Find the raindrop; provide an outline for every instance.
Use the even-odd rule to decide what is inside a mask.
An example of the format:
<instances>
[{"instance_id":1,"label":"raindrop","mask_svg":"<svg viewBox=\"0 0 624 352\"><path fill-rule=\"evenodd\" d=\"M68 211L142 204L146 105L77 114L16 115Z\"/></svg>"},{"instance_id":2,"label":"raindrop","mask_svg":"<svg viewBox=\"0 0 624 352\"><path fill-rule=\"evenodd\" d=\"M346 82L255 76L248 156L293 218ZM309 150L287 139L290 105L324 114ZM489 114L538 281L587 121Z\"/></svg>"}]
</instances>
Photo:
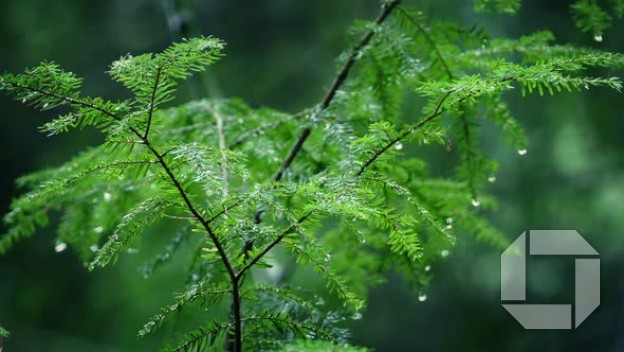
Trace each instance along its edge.
<instances>
[{"instance_id":1,"label":"raindrop","mask_svg":"<svg viewBox=\"0 0 624 352\"><path fill-rule=\"evenodd\" d=\"M441 252L441 256L445 258L448 257L449 253L450 254L449 250L442 250Z\"/></svg>"},{"instance_id":2,"label":"raindrop","mask_svg":"<svg viewBox=\"0 0 624 352\"><path fill-rule=\"evenodd\" d=\"M496 178L495 176L491 176L487 178L488 182L492 183L496 182Z\"/></svg>"},{"instance_id":3,"label":"raindrop","mask_svg":"<svg viewBox=\"0 0 624 352\"><path fill-rule=\"evenodd\" d=\"M477 199L472 199L472 201L471 202L474 207L479 207L480 205L480 201Z\"/></svg>"},{"instance_id":4,"label":"raindrop","mask_svg":"<svg viewBox=\"0 0 624 352\"><path fill-rule=\"evenodd\" d=\"M54 250L58 253L62 252L67 248L67 244L66 244L62 242L58 242L55 246Z\"/></svg>"},{"instance_id":5,"label":"raindrop","mask_svg":"<svg viewBox=\"0 0 624 352\"><path fill-rule=\"evenodd\" d=\"M362 318L362 314L358 312L354 313L351 317L351 319L356 320L358 320Z\"/></svg>"},{"instance_id":6,"label":"raindrop","mask_svg":"<svg viewBox=\"0 0 624 352\"><path fill-rule=\"evenodd\" d=\"M516 152L518 152L518 154L522 156L527 154L528 150L527 152L527 149L520 149Z\"/></svg>"},{"instance_id":7,"label":"raindrop","mask_svg":"<svg viewBox=\"0 0 624 352\"><path fill-rule=\"evenodd\" d=\"M451 224L453 223L453 219L452 217L448 217L447 219L446 217L446 222L447 224Z\"/></svg>"},{"instance_id":8,"label":"raindrop","mask_svg":"<svg viewBox=\"0 0 624 352\"><path fill-rule=\"evenodd\" d=\"M331 254L326 254L325 259L326 262L329 262L331 259Z\"/></svg>"},{"instance_id":9,"label":"raindrop","mask_svg":"<svg viewBox=\"0 0 624 352\"><path fill-rule=\"evenodd\" d=\"M45 109L47 109L49 107L49 103L45 103L42 108Z\"/></svg>"},{"instance_id":10,"label":"raindrop","mask_svg":"<svg viewBox=\"0 0 624 352\"><path fill-rule=\"evenodd\" d=\"M95 245L90 246L90 250L95 253L96 252L99 250L99 246L97 244L93 244Z\"/></svg>"},{"instance_id":11,"label":"raindrop","mask_svg":"<svg viewBox=\"0 0 624 352\"><path fill-rule=\"evenodd\" d=\"M105 229L101 226L99 226L95 228L92 230L96 233L102 233L104 230Z\"/></svg>"},{"instance_id":12,"label":"raindrop","mask_svg":"<svg viewBox=\"0 0 624 352\"><path fill-rule=\"evenodd\" d=\"M594 36L594 40L597 42L602 42L603 40L603 36L600 34L598 34Z\"/></svg>"},{"instance_id":13,"label":"raindrop","mask_svg":"<svg viewBox=\"0 0 624 352\"><path fill-rule=\"evenodd\" d=\"M396 143L395 148L397 150L402 150L403 148L403 144L401 142L397 142L399 143Z\"/></svg>"},{"instance_id":14,"label":"raindrop","mask_svg":"<svg viewBox=\"0 0 624 352\"><path fill-rule=\"evenodd\" d=\"M428 265L423 269L427 272L430 272L431 271L431 267L432 266Z\"/></svg>"},{"instance_id":15,"label":"raindrop","mask_svg":"<svg viewBox=\"0 0 624 352\"><path fill-rule=\"evenodd\" d=\"M366 242L366 238L362 237L360 240L361 245L362 244L365 244Z\"/></svg>"},{"instance_id":16,"label":"raindrop","mask_svg":"<svg viewBox=\"0 0 624 352\"><path fill-rule=\"evenodd\" d=\"M425 294L421 294L418 296L418 300L421 302L423 302L427 299L427 295Z\"/></svg>"},{"instance_id":17,"label":"raindrop","mask_svg":"<svg viewBox=\"0 0 624 352\"><path fill-rule=\"evenodd\" d=\"M454 227L450 224L448 224L446 227L447 230L450 230Z\"/></svg>"},{"instance_id":18,"label":"raindrop","mask_svg":"<svg viewBox=\"0 0 624 352\"><path fill-rule=\"evenodd\" d=\"M112 195L110 193L106 192L104 194L104 200L108 202L109 201L112 199Z\"/></svg>"}]
</instances>

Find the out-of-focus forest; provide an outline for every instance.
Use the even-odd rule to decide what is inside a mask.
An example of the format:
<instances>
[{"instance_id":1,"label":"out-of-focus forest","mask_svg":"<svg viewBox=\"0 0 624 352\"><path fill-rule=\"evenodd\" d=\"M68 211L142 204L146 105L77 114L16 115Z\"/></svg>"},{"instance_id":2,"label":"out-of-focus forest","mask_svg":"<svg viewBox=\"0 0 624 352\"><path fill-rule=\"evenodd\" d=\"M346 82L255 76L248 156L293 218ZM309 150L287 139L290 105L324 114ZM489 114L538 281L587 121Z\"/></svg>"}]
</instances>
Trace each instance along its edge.
<instances>
[{"instance_id":1,"label":"out-of-focus forest","mask_svg":"<svg viewBox=\"0 0 624 352\"><path fill-rule=\"evenodd\" d=\"M434 276L423 302L397 278L390 276L386 284L371 291L367 310L361 319L349 322L355 344L382 351L624 351L624 201L624 121L621 114L622 94L600 89L541 98L536 96L511 101L512 110L528 130L532 144L523 157L502 142L495 127L485 126L486 153L500 162L500 171L491 191L499 198L499 210L487 216L512 240L527 229L577 229L601 255L601 306L576 330L525 330L500 305L500 251L475 241L471 235L460 235L458 244L446 261L431 268ZM270 106L289 112L317 103L336 72L335 60L348 46L348 29L355 19L373 19L380 5L374 0L318 0L312 1L116 0L95 2L79 0L1 0L0 5L0 70L15 72L49 59L85 78L86 94L122 99L127 92L104 74L111 62L124 54L160 51L182 35L214 35L227 41L226 58L210 68L199 91L214 97L240 97L254 106ZM4 342L4 351L155 351L160 339L136 340L136 331L171 298L169 288L178 286L175 265L144 281L135 266L145 259L139 254L123 258L116 267L89 273L71 251L56 253L50 229L18 244L8 255L0 257L0 323L12 332ZM59 164L86 145L94 144L103 138L94 131L50 137L37 133L37 126L52 117L53 112L40 113L0 96L0 211L6 214L11 198L19 194L13 180L24 173ZM578 31L571 20L568 1L524 1L517 16L475 14L471 0L408 0L408 5L422 10L429 18L455 21L467 27L479 26L495 36L517 37L543 29L551 29L559 41L624 53L624 27L620 22L603 34L602 42ZM532 303L572 303L574 293L574 260L566 257L541 257L528 259L529 299ZM444 150L416 148L412 152L430 156L441 168L445 166ZM197 98L187 84L178 96L180 101Z\"/></svg>"}]
</instances>

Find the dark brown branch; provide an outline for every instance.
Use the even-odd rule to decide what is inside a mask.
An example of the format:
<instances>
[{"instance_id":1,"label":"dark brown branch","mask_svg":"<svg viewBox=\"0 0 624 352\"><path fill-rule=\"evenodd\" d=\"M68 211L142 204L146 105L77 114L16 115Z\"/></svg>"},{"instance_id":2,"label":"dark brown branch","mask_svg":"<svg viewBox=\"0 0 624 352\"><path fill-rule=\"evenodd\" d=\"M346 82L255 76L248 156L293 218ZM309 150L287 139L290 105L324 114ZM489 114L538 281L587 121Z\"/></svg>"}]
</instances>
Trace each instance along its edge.
<instances>
[{"instance_id":1,"label":"dark brown branch","mask_svg":"<svg viewBox=\"0 0 624 352\"><path fill-rule=\"evenodd\" d=\"M402 0L393 0L384 5L380 13L374 22L374 26L363 36L359 43L354 46L349 56L330 87L322 101L319 110L316 114L320 113L329 107L333 100L337 91L339 90L346 80L350 71L362 49L366 47L374 35L377 27L383 23L390 14L399 4ZM274 181L280 181L284 173L301 150L304 144L312 132L312 127L306 127L301 133L299 137L282 163L279 170L274 177Z\"/></svg>"},{"instance_id":2,"label":"dark brown branch","mask_svg":"<svg viewBox=\"0 0 624 352\"><path fill-rule=\"evenodd\" d=\"M315 114L318 115L330 106L337 92L345 82L351 69L357 60L358 56L364 48L368 45L375 33L375 30L387 19L390 14L399 4L402 0L392 0L384 5L380 13L374 22L373 26L352 49L349 56L337 75L323 99L318 110ZM294 145L289 152L287 156L282 162L279 169L272 179L277 182L281 180L285 172L302 149L312 131L312 127L306 127L301 133ZM245 243L243 250L243 254L247 257L248 252L253 248L254 240L252 239ZM260 209L254 215L254 223L260 223L264 210ZM256 263L252 261L244 268L247 268ZM274 245L280 242L281 238ZM245 269L238 274L242 274Z\"/></svg>"}]
</instances>

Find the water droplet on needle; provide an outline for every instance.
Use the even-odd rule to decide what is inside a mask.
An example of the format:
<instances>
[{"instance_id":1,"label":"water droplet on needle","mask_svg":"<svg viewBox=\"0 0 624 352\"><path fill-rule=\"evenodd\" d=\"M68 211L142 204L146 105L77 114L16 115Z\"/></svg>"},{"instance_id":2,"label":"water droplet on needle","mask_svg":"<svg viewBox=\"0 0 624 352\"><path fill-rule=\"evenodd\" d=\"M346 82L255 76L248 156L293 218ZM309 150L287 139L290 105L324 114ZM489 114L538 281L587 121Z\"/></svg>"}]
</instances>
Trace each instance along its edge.
<instances>
[{"instance_id":1,"label":"water droplet on needle","mask_svg":"<svg viewBox=\"0 0 624 352\"><path fill-rule=\"evenodd\" d=\"M54 250L58 253L62 252L67 248L67 244L66 244L62 242L58 242L55 246Z\"/></svg>"}]
</instances>

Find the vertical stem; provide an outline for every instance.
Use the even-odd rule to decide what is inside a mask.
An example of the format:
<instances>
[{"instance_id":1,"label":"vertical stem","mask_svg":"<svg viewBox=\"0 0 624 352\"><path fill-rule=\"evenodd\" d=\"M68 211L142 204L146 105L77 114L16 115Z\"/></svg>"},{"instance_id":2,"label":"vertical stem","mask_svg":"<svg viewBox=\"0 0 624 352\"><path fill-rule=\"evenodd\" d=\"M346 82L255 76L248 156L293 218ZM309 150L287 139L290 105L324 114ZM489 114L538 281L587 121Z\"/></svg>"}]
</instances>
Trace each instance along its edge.
<instances>
[{"instance_id":1,"label":"vertical stem","mask_svg":"<svg viewBox=\"0 0 624 352\"><path fill-rule=\"evenodd\" d=\"M230 310L231 320L233 320L233 328L229 329L226 335L226 340L224 346L224 350L228 352L242 352L242 327L241 304L240 286L242 281L238 278L233 278L232 297L232 302L230 306Z\"/></svg>"},{"instance_id":2,"label":"vertical stem","mask_svg":"<svg viewBox=\"0 0 624 352\"><path fill-rule=\"evenodd\" d=\"M222 195L225 200L229 195L229 189L228 185L229 179L229 172L227 166L227 155L226 153L227 145L225 137L224 119L222 115L217 111L217 109L211 106L209 109L213 116L215 120L218 138L218 143L223 163L221 167L223 184Z\"/></svg>"},{"instance_id":3,"label":"vertical stem","mask_svg":"<svg viewBox=\"0 0 624 352\"><path fill-rule=\"evenodd\" d=\"M235 352L242 352L242 326L241 307L240 284L240 280L235 279L235 283L233 287L233 300L232 305L234 312L234 318L235 348Z\"/></svg>"}]
</instances>

